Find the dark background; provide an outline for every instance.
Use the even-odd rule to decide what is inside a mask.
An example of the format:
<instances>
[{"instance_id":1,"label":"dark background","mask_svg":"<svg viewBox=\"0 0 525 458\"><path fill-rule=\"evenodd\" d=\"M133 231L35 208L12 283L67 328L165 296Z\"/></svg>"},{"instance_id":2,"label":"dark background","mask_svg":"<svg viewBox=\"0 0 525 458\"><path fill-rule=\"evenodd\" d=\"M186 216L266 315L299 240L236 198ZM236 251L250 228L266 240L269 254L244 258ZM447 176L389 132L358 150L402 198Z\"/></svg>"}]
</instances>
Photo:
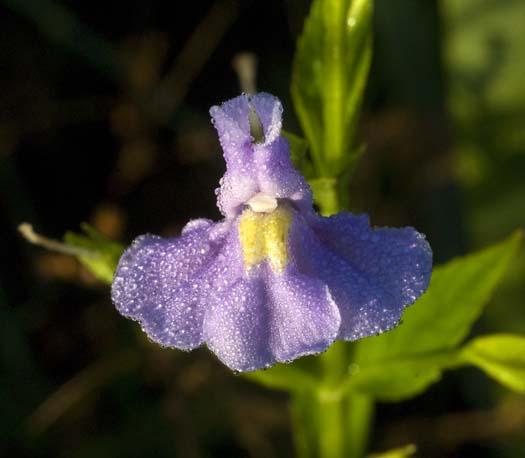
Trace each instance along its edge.
<instances>
[{"instance_id":1,"label":"dark background","mask_svg":"<svg viewBox=\"0 0 525 458\"><path fill-rule=\"evenodd\" d=\"M204 349L187 354L149 344L137 325L119 316L110 302L108 287L96 281L72 259L27 245L17 234L16 225L29 220L39 232L57 238L86 220L109 237L128 243L144 231L173 236L192 217L220 218L212 192L225 168L208 112L210 107L240 93L231 62L236 52L253 51L258 57L258 88L279 95L285 107L285 128L300 135L289 92L294 45L310 3L306 1L94 1L2 0L0 10L0 455L8 457L288 457L293 449L285 395L264 390L232 374ZM525 223L525 33L524 2L479 0L457 1L382 0L376 2L374 60L360 130L369 148L356 170L349 191L353 211L370 213L374 225L411 225L428 235L437 263L500 240ZM473 368L452 373L422 396L405 403L379 405L370 449L374 450L418 442L422 457L525 457L525 399L502 390ZM522 251L474 332L525 332L525 263Z\"/></svg>"}]
</instances>

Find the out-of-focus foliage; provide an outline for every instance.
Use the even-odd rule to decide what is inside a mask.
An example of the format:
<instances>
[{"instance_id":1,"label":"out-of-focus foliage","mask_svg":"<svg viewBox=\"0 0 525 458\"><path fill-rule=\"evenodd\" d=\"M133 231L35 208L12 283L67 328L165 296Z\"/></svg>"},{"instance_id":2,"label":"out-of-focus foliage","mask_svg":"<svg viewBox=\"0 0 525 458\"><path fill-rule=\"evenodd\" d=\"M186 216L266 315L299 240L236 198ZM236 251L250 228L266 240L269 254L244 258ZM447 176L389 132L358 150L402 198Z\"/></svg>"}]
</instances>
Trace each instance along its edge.
<instances>
[{"instance_id":1,"label":"out-of-focus foliage","mask_svg":"<svg viewBox=\"0 0 525 458\"><path fill-rule=\"evenodd\" d=\"M518 0L489 1L485 0L441 0L444 19L445 35L444 55L447 65L449 88L448 102L453 115L459 124L460 156L463 166L460 170L469 182L476 183L490 173L491 162L498 161L497 155L525 154L523 146L525 142L525 92L523 88L523 77L525 70L523 51L525 44L525 3Z\"/></svg>"},{"instance_id":2,"label":"out-of-focus foliage","mask_svg":"<svg viewBox=\"0 0 525 458\"><path fill-rule=\"evenodd\" d=\"M471 342L463 349L462 354L463 358L481 368L488 374L510 388L520 392L525 393L525 337L521 337L513 335L492 335L475 339Z\"/></svg>"},{"instance_id":3,"label":"out-of-focus foliage","mask_svg":"<svg viewBox=\"0 0 525 458\"><path fill-rule=\"evenodd\" d=\"M523 84L525 61L522 54L525 47L525 3L518 0L487 1L483 0L442 0L440 4L443 21L443 54L448 86L447 100L454 123L455 142L454 147L454 171L464 189L465 204L463 219L470 238L475 245L479 246L489 240L497 240L514 227L525 227L525 92ZM521 333L525 332L525 309L522 304L525 293L525 258L524 249L506 279L500 295L494 307L488 307L486 325L491 330L505 329Z\"/></svg>"},{"instance_id":4,"label":"out-of-focus foliage","mask_svg":"<svg viewBox=\"0 0 525 458\"><path fill-rule=\"evenodd\" d=\"M441 0L444 23L444 55L449 85L448 103L456 124L458 175L469 190L474 205L469 216L469 228L477 239L496 236L506 227L525 224L525 184L522 173L525 162L525 94L523 88L525 36L525 3L513 0L504 0L496 2L481 0L456 1L452 0Z\"/></svg>"},{"instance_id":5,"label":"out-of-focus foliage","mask_svg":"<svg viewBox=\"0 0 525 458\"><path fill-rule=\"evenodd\" d=\"M416 446L412 444L406 446L385 452L376 454L369 455L369 458L406 458L413 457L417 450Z\"/></svg>"}]
</instances>

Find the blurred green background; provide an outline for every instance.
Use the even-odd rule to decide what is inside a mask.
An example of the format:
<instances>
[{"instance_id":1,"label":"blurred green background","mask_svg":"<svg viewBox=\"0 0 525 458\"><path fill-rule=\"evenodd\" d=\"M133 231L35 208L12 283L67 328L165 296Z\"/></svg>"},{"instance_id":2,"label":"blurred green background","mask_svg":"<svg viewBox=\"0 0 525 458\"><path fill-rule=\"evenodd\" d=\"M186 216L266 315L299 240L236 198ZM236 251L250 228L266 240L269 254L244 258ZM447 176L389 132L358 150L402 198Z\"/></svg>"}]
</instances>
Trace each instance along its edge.
<instances>
[{"instance_id":1,"label":"blurred green background","mask_svg":"<svg viewBox=\"0 0 525 458\"><path fill-rule=\"evenodd\" d=\"M107 236L127 242L142 232L175 235L190 217L220 218L212 193L225 168L208 112L210 106L239 94L237 79L230 62L237 53L248 50L258 55L258 88L279 95L285 106L285 128L300 135L288 89L295 42L310 4L306 0L165 2L0 0L0 306L0 455L12 457L289 457L293 451L285 395L266 391L231 373L204 349L189 354L160 348L148 342L136 324L119 316L110 302L108 290L70 258L26 245L15 231L20 221L31 221L40 232L58 238L85 220ZM353 211L370 213L374 225L411 225L428 235L438 263L502 239L525 221L525 3L520 0L377 0L374 22L374 59L360 129L368 148L355 173L349 191ZM502 390L473 368L447 374L442 382L408 403L379 405L370 448L376 450L417 442L421 457L525 457L525 399ZM525 253L523 249L473 332L525 332Z\"/></svg>"}]
</instances>

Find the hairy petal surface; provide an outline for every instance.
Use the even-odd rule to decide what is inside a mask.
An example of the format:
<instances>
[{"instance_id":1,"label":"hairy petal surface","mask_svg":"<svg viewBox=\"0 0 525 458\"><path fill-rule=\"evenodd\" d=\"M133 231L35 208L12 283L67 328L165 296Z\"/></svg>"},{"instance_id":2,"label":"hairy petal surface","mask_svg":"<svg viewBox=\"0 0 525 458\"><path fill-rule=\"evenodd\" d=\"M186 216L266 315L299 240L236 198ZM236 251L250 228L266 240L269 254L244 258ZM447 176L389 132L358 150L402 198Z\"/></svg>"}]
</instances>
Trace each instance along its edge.
<instances>
[{"instance_id":1,"label":"hairy petal surface","mask_svg":"<svg viewBox=\"0 0 525 458\"><path fill-rule=\"evenodd\" d=\"M222 245L222 240L211 236L216 225L207 220L196 220L188 223L181 236L167 239L151 235L144 235L137 238L122 256L116 271L112 287L112 299L120 313L139 322L143 329L152 340L162 345L188 350L202 345L202 323L207 294L214 281L210 269Z\"/></svg>"},{"instance_id":2,"label":"hairy petal surface","mask_svg":"<svg viewBox=\"0 0 525 458\"><path fill-rule=\"evenodd\" d=\"M412 295L408 296L405 292L415 290L415 285L408 285L404 287L396 286L396 281L403 285L408 278L416 278L416 284L425 275L428 283L429 272L425 271L426 265L408 265L413 259L407 262L406 268L393 271L383 270L382 265L392 254L386 249L386 253L371 245L368 250L360 250L355 259L351 257L341 248L329 243L329 238L334 235L325 229L326 220L320 222L321 229L314 230L301 215L297 215L292 225L290 237L290 250L296 261L298 268L309 275L319 278L327 284L331 294L341 313L341 323L338 338L346 340L354 340L383 332L397 325L406 306L414 300ZM421 249L425 250L426 246L422 245Z\"/></svg>"},{"instance_id":3,"label":"hairy petal surface","mask_svg":"<svg viewBox=\"0 0 525 458\"><path fill-rule=\"evenodd\" d=\"M226 171L220 182L220 187L216 189L217 199L217 204L222 214L229 218L233 218L238 215L247 201L252 197L259 192L258 183L246 169L231 169Z\"/></svg>"},{"instance_id":4,"label":"hairy petal surface","mask_svg":"<svg viewBox=\"0 0 525 458\"><path fill-rule=\"evenodd\" d=\"M245 277L240 279L228 288L215 294L205 317L205 338L210 349L216 353L223 363L238 371L249 371L271 366L273 363L290 361L304 355L317 353L325 350L334 340L339 329L340 315L325 285L318 280L307 277L296 272L292 267L283 273L273 273L268 264L263 263Z\"/></svg>"},{"instance_id":5,"label":"hairy petal surface","mask_svg":"<svg viewBox=\"0 0 525 458\"><path fill-rule=\"evenodd\" d=\"M375 278L382 284L384 289L388 291L400 301L406 305L413 303L427 288L430 280L432 265L432 251L424 236L411 227L397 228L371 228L368 216L364 215L357 216L347 212L343 212L327 218L317 216L314 220L314 229L319 239L331 250L339 254L347 260L361 272L371 278Z\"/></svg>"},{"instance_id":6,"label":"hairy petal surface","mask_svg":"<svg viewBox=\"0 0 525 458\"><path fill-rule=\"evenodd\" d=\"M294 266L290 266L283 274L275 274L269 271L268 278L269 303L272 308L272 331L270 339L270 346L275 359L280 362L290 361L304 355L319 353L327 349L333 342L337 335L341 321L340 313L326 285L318 279L297 272Z\"/></svg>"},{"instance_id":7,"label":"hairy petal surface","mask_svg":"<svg viewBox=\"0 0 525 458\"><path fill-rule=\"evenodd\" d=\"M265 367L274 361L268 347L269 326L269 311L266 305L266 290L263 278L241 278L228 287L216 291L211 295L204 322L204 334L207 345L225 365L236 371L247 371Z\"/></svg>"},{"instance_id":8,"label":"hairy petal surface","mask_svg":"<svg viewBox=\"0 0 525 458\"><path fill-rule=\"evenodd\" d=\"M250 161L251 145L252 138L250 132L249 120L248 116L250 110L247 95L241 95L241 96L231 99L218 106L213 106L210 110L212 121L218 133L225 160L228 167L241 167L248 161Z\"/></svg>"}]
</instances>

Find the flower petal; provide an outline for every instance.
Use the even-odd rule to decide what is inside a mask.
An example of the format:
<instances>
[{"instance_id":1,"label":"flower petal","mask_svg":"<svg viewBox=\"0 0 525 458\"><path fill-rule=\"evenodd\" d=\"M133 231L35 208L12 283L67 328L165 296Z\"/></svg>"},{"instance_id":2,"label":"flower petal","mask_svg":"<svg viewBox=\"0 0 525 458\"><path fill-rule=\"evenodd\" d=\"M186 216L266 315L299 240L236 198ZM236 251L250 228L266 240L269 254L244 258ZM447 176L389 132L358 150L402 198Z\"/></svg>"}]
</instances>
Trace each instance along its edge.
<instances>
[{"instance_id":1,"label":"flower petal","mask_svg":"<svg viewBox=\"0 0 525 458\"><path fill-rule=\"evenodd\" d=\"M235 153L232 155L228 154L227 160L231 159L235 159L235 154L239 146L245 143L253 140L251 136L248 113L249 115L250 105L255 111L258 118L262 125L264 134L264 144L271 144L280 134L282 123L282 114L283 110L282 105L278 98L268 93L259 93L251 96L244 94L223 103L219 106L213 106L210 110L211 115L225 153Z\"/></svg>"},{"instance_id":2,"label":"flower petal","mask_svg":"<svg viewBox=\"0 0 525 458\"><path fill-rule=\"evenodd\" d=\"M296 271L295 267L291 266L282 274L269 273L268 282L268 293L272 307L270 347L276 360L280 362L290 361L301 356L322 352L334 341L337 336L341 320L339 311L326 285L318 279L304 275Z\"/></svg>"},{"instance_id":3,"label":"flower petal","mask_svg":"<svg viewBox=\"0 0 525 458\"><path fill-rule=\"evenodd\" d=\"M254 145L254 165L257 171L257 181L260 192L282 199L288 199L292 201L304 211L308 212L312 212L312 197L310 188L301 174L295 168L291 160L288 142L284 137L281 136L271 144Z\"/></svg>"},{"instance_id":4,"label":"flower petal","mask_svg":"<svg viewBox=\"0 0 525 458\"><path fill-rule=\"evenodd\" d=\"M320 217L315 219L314 229L317 235L326 246L346 259L361 272L368 277L377 279L383 286L388 291L406 305L413 303L427 288L430 280L432 265L432 251L424 236L411 227L397 228L371 228L368 217L364 215L357 216L347 212L343 212L327 218Z\"/></svg>"},{"instance_id":5,"label":"flower petal","mask_svg":"<svg viewBox=\"0 0 525 458\"><path fill-rule=\"evenodd\" d=\"M112 287L112 299L120 313L141 323L143 329L151 339L162 345L184 349L191 349L202 345L202 324L206 296L213 279L208 272L222 245L222 240L209 237L216 225L207 220L197 220L187 225L181 237L166 239L157 236L145 235L138 237L123 255L117 268Z\"/></svg>"},{"instance_id":6,"label":"flower petal","mask_svg":"<svg viewBox=\"0 0 525 458\"><path fill-rule=\"evenodd\" d=\"M234 217L238 214L249 199L259 192L258 184L256 179L244 170L229 168L220 181L220 187L216 189L217 199L217 203L221 213L227 217Z\"/></svg>"},{"instance_id":7,"label":"flower petal","mask_svg":"<svg viewBox=\"0 0 525 458\"><path fill-rule=\"evenodd\" d=\"M250 371L270 366L276 362L288 362L301 356L324 351L336 337L340 322L340 315L325 285L318 280L307 277L296 272L291 268L283 274L274 274L265 262L247 277L240 279L228 288L216 294L210 303L210 307L206 314L204 325L206 340L208 345L224 364L237 371Z\"/></svg>"},{"instance_id":8,"label":"flower petal","mask_svg":"<svg viewBox=\"0 0 525 458\"><path fill-rule=\"evenodd\" d=\"M249 104L247 95L242 95L225 102L219 106L215 106L211 107L210 112L213 123L217 131L226 162L228 167L232 166L241 167L250 160L251 152L251 144L252 138L250 133L249 118Z\"/></svg>"},{"instance_id":9,"label":"flower petal","mask_svg":"<svg viewBox=\"0 0 525 458\"><path fill-rule=\"evenodd\" d=\"M290 251L299 269L308 275L317 276L328 285L331 294L341 313L341 325L338 338L346 340L354 340L383 332L397 325L406 306L414 301L426 288L430 275L431 253L423 237L412 230L390 233L387 229L372 230L365 220L344 213L345 218L315 218L315 233L300 215L295 218L290 231ZM344 223L359 223L363 236L366 226L372 245L361 244L357 241L348 248L349 240L344 238ZM379 238L373 237L379 231Z\"/></svg>"},{"instance_id":10,"label":"flower petal","mask_svg":"<svg viewBox=\"0 0 525 458\"><path fill-rule=\"evenodd\" d=\"M204 320L204 334L207 345L219 358L222 362L234 370L240 371L253 370L270 365L274 360L268 348L269 322L269 311L265 305L265 286L262 278L241 278L227 288L218 290L211 294Z\"/></svg>"},{"instance_id":11,"label":"flower petal","mask_svg":"<svg viewBox=\"0 0 525 458\"><path fill-rule=\"evenodd\" d=\"M244 204L254 195L260 192L276 198L290 199L303 210L308 212L312 212L312 199L310 189L302 175L295 169L291 160L288 142L281 134L282 116L282 106L279 100L270 94L261 93L251 96L243 95L211 108L210 112L219 135L227 165L227 170L220 183L220 187L216 190L220 210L227 217L233 217L237 215ZM249 111L253 108L257 114L263 128L265 139L263 143L253 143L249 123Z\"/></svg>"}]
</instances>

